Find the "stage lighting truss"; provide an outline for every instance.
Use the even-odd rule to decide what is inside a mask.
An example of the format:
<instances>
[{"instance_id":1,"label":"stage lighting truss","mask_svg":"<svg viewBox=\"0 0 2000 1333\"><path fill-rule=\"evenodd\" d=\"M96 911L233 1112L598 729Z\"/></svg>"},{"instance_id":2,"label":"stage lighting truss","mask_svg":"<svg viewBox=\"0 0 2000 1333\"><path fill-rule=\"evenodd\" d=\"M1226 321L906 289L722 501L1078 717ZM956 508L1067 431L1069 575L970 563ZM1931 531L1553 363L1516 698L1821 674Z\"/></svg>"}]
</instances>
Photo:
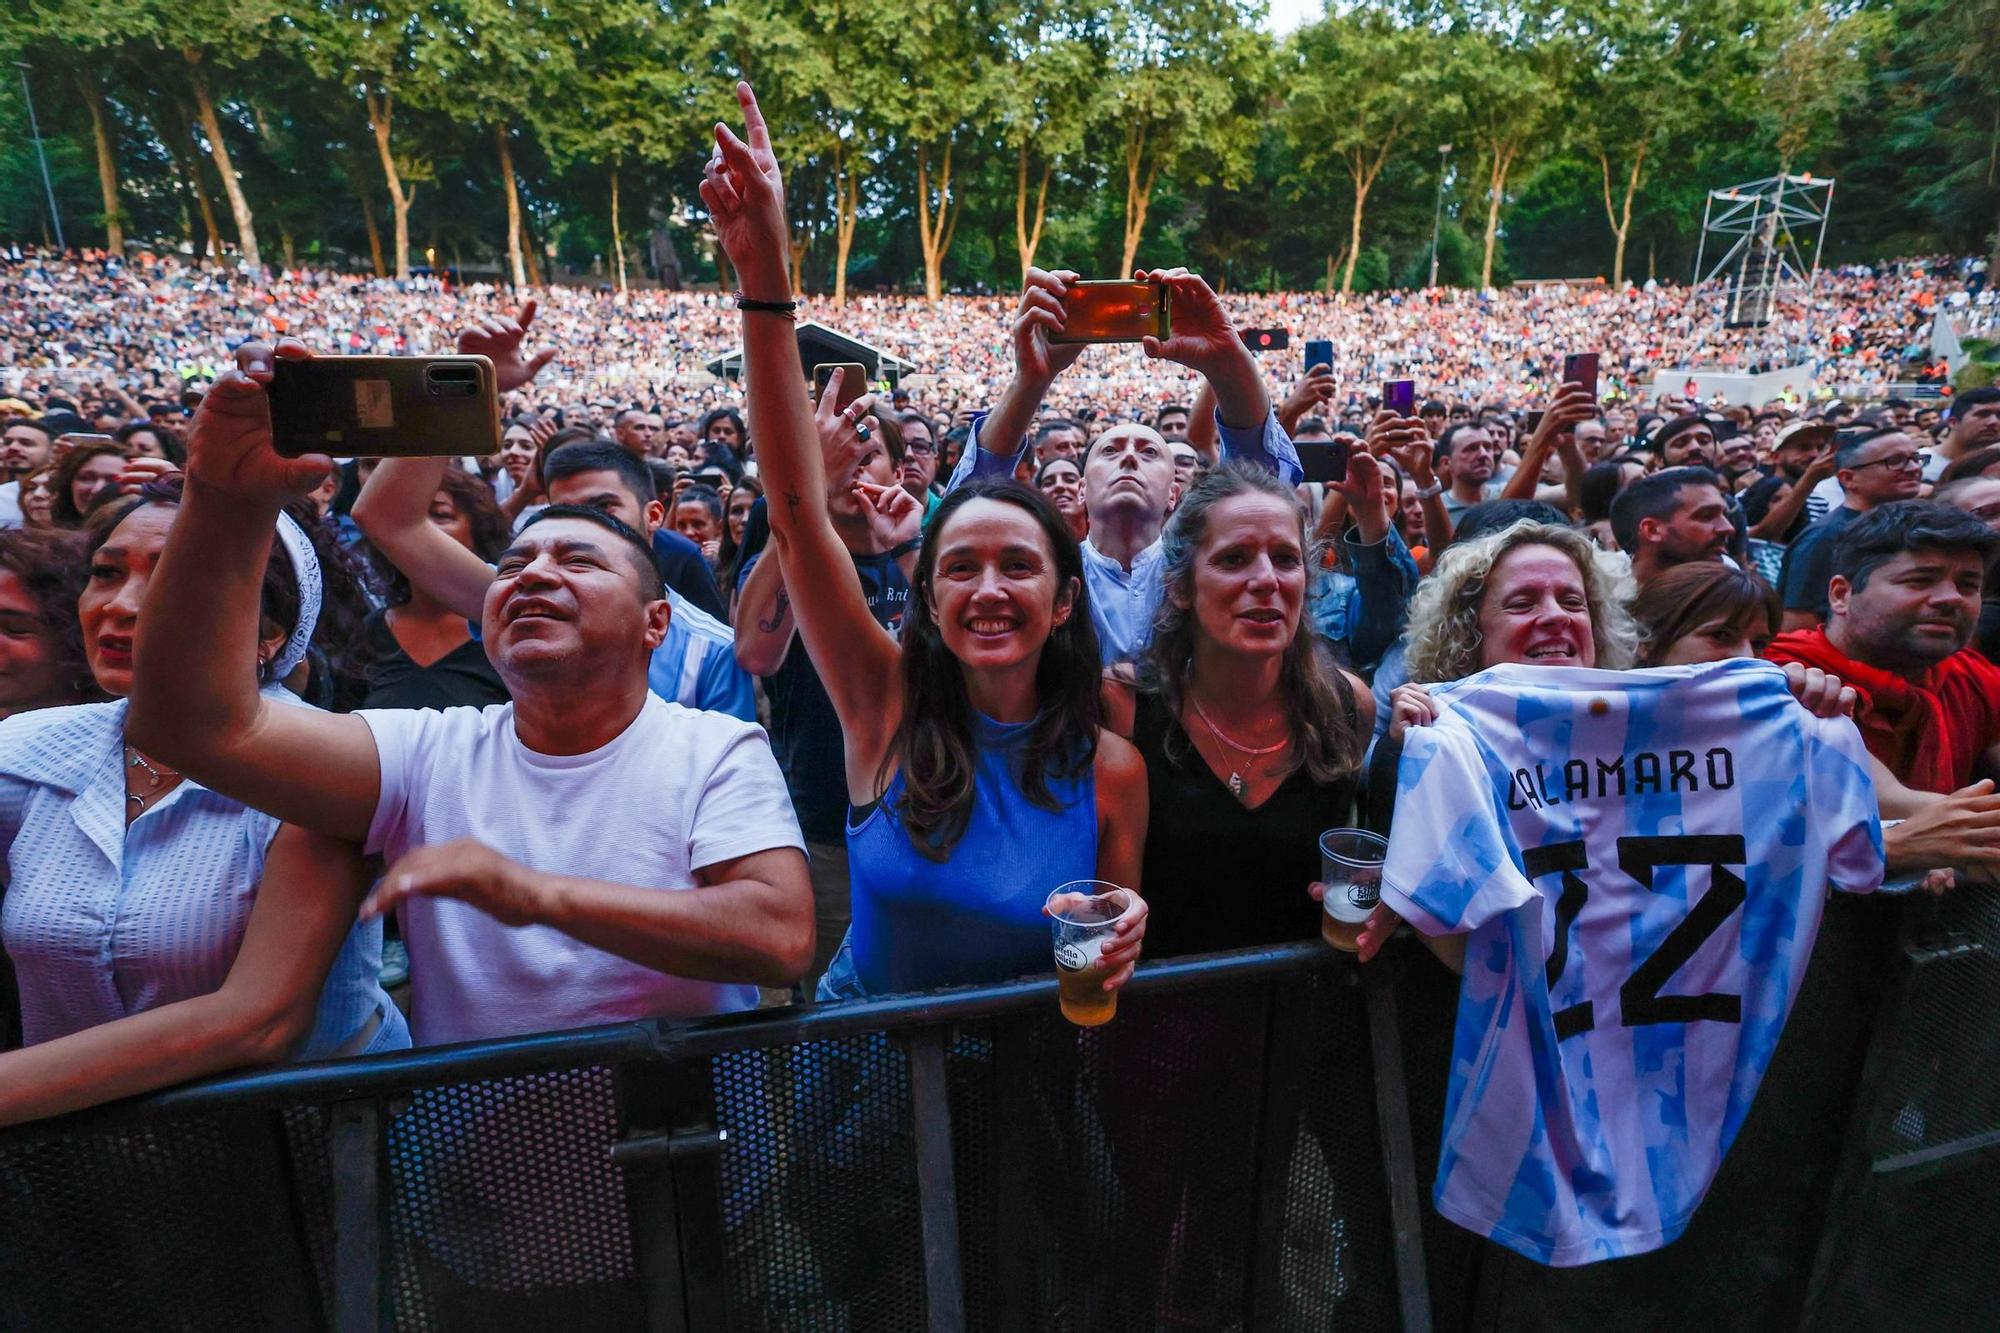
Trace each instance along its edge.
<instances>
[{"instance_id":1,"label":"stage lighting truss","mask_svg":"<svg viewBox=\"0 0 2000 1333\"><path fill-rule=\"evenodd\" d=\"M1768 177L1710 191L1705 203L1703 228L1695 264L1695 279L1704 283L1720 277L1728 283L1726 322L1733 326L1768 323L1776 296L1789 288L1810 288L1817 274L1835 182L1832 178L1803 174ZM1703 267L1711 236L1725 250L1710 267Z\"/></svg>"}]
</instances>

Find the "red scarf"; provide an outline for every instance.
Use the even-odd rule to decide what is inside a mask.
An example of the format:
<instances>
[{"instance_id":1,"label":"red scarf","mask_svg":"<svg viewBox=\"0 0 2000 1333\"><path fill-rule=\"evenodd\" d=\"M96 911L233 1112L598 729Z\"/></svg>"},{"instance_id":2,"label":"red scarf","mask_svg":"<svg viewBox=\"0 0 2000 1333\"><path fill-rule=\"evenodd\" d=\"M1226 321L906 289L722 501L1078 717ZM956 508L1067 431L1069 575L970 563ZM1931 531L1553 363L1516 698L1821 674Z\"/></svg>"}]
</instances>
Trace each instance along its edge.
<instances>
[{"instance_id":1,"label":"red scarf","mask_svg":"<svg viewBox=\"0 0 2000 1333\"><path fill-rule=\"evenodd\" d=\"M1780 664L1795 662L1836 674L1859 695L1856 720L1871 753L1911 789L1948 794L1967 782L1985 732L1991 729L1993 702L2000 694L2000 671L1972 649L1957 652L1914 682L1847 657L1831 644L1822 628L1781 634L1771 643L1765 657Z\"/></svg>"}]
</instances>

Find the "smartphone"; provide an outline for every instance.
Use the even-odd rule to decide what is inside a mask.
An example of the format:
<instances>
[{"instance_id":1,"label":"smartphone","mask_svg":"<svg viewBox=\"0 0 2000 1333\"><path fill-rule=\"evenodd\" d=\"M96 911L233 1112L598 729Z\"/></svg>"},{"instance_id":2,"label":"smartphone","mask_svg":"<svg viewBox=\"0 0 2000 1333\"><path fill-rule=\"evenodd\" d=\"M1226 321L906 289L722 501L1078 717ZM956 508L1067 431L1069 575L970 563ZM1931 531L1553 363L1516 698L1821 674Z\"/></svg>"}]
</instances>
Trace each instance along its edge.
<instances>
[{"instance_id":1,"label":"smartphone","mask_svg":"<svg viewBox=\"0 0 2000 1333\"><path fill-rule=\"evenodd\" d=\"M1416 409L1414 380L1403 379L1385 382L1382 394L1382 408L1402 416L1414 416Z\"/></svg>"},{"instance_id":2,"label":"smartphone","mask_svg":"<svg viewBox=\"0 0 2000 1333\"><path fill-rule=\"evenodd\" d=\"M842 382L835 405L836 410L843 410L868 391L869 387L866 367L860 363L827 362L814 367L815 398L816 402L823 396L834 369L843 370Z\"/></svg>"},{"instance_id":3,"label":"smartphone","mask_svg":"<svg viewBox=\"0 0 2000 1333\"><path fill-rule=\"evenodd\" d=\"M1333 344L1331 340L1308 340L1305 345L1304 368L1308 374L1315 366L1324 366L1331 370L1333 363Z\"/></svg>"},{"instance_id":4,"label":"smartphone","mask_svg":"<svg viewBox=\"0 0 2000 1333\"><path fill-rule=\"evenodd\" d=\"M117 442L113 436L99 433L72 432L58 436L55 442L65 452L81 448L100 446L118 447Z\"/></svg>"},{"instance_id":5,"label":"smartphone","mask_svg":"<svg viewBox=\"0 0 2000 1333\"><path fill-rule=\"evenodd\" d=\"M1563 382L1586 385L1593 397L1598 393L1599 352L1571 353L1564 358Z\"/></svg>"},{"instance_id":6,"label":"smartphone","mask_svg":"<svg viewBox=\"0 0 2000 1333\"><path fill-rule=\"evenodd\" d=\"M1048 334L1052 344L1139 342L1148 335L1164 340L1171 335L1170 293L1163 283L1123 280L1071 282L1063 295L1066 328Z\"/></svg>"},{"instance_id":7,"label":"smartphone","mask_svg":"<svg viewBox=\"0 0 2000 1333\"><path fill-rule=\"evenodd\" d=\"M1295 442L1305 481L1327 483L1345 481L1350 446L1346 440Z\"/></svg>"},{"instance_id":8,"label":"smartphone","mask_svg":"<svg viewBox=\"0 0 2000 1333\"><path fill-rule=\"evenodd\" d=\"M497 382L491 361L483 356L447 355L430 357L334 356L297 360L276 357L269 395L275 451L286 458L315 453L362 457L485 456L499 452L501 434Z\"/></svg>"},{"instance_id":9,"label":"smartphone","mask_svg":"<svg viewBox=\"0 0 2000 1333\"><path fill-rule=\"evenodd\" d=\"M1531 436L1538 430L1546 411L1537 409L1525 412L1521 423L1520 430L1523 437Z\"/></svg>"}]
</instances>

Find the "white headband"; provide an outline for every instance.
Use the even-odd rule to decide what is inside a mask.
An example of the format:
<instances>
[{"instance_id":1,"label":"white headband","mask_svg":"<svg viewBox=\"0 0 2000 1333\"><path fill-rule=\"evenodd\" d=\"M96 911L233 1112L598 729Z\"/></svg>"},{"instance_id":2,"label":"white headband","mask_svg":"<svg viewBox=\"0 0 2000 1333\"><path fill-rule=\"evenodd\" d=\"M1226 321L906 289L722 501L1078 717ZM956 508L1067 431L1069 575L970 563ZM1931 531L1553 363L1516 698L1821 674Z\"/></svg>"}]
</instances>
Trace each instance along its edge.
<instances>
[{"instance_id":1,"label":"white headband","mask_svg":"<svg viewBox=\"0 0 2000 1333\"><path fill-rule=\"evenodd\" d=\"M299 607L296 623L287 641L271 663L271 680L280 681L291 674L306 657L309 644L315 628L322 601L322 573L316 553L306 534L290 516L281 512L277 520L277 537L289 558L297 584Z\"/></svg>"}]
</instances>

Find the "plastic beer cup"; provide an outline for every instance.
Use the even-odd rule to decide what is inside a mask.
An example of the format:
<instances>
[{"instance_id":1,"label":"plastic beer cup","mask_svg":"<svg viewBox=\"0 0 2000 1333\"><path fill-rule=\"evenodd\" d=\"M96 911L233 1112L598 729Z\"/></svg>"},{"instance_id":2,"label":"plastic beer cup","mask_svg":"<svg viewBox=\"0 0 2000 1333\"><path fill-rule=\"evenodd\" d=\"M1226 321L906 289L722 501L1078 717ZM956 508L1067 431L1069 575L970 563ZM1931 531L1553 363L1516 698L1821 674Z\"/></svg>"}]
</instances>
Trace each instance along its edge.
<instances>
[{"instance_id":1,"label":"plastic beer cup","mask_svg":"<svg viewBox=\"0 0 2000 1333\"><path fill-rule=\"evenodd\" d=\"M1378 903L1382 868L1387 848L1386 841L1378 835L1359 829L1332 829L1321 834L1323 900L1322 937L1329 946L1348 952L1357 952L1360 932Z\"/></svg>"},{"instance_id":2,"label":"plastic beer cup","mask_svg":"<svg viewBox=\"0 0 2000 1333\"><path fill-rule=\"evenodd\" d=\"M1115 1016L1117 996L1102 987L1111 970L1102 963L1102 953L1113 941L1116 925L1134 907L1131 891L1103 881L1085 880L1062 884L1048 896L1046 910L1051 919L1061 1010L1066 1019L1077 1026L1098 1026Z\"/></svg>"}]
</instances>

